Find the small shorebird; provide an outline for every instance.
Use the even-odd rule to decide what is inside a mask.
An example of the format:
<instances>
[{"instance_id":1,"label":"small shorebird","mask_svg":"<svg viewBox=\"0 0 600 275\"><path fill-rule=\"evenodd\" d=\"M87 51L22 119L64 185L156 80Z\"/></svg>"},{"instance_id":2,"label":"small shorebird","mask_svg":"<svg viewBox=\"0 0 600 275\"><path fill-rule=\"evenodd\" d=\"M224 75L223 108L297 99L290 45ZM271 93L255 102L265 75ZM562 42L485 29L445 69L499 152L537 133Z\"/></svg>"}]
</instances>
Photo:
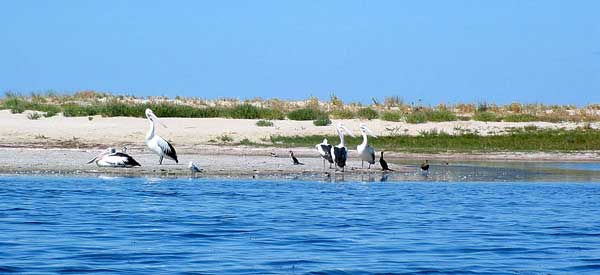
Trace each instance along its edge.
<instances>
[{"instance_id":1,"label":"small shorebird","mask_svg":"<svg viewBox=\"0 0 600 275\"><path fill-rule=\"evenodd\" d=\"M364 168L364 161L368 162L368 169L370 169L370 166L375 163L375 151L372 146L369 145L367 135L370 135L374 137L377 137L365 124L361 123L360 126L360 131L363 138L363 142L357 146L357 151L361 160L361 167Z\"/></svg>"},{"instance_id":2,"label":"small shorebird","mask_svg":"<svg viewBox=\"0 0 600 275\"><path fill-rule=\"evenodd\" d=\"M341 123L338 123L337 127L337 131L340 138L340 142L338 145L331 148L331 154L337 170L337 167L341 168L343 173L346 163L348 151L345 146L344 132L347 132L350 136L354 136L351 131L347 128Z\"/></svg>"},{"instance_id":3,"label":"small shorebird","mask_svg":"<svg viewBox=\"0 0 600 275\"><path fill-rule=\"evenodd\" d=\"M151 109L146 109L145 114L148 119L150 123L150 127L148 132L145 138L146 145L159 156L159 164L162 164L163 158L166 157L173 160L178 163L177 155L174 147L167 141L161 137L155 134L155 122L158 122L166 128L166 125L159 121L155 114L153 113Z\"/></svg>"},{"instance_id":4,"label":"small shorebird","mask_svg":"<svg viewBox=\"0 0 600 275\"><path fill-rule=\"evenodd\" d=\"M294 155L293 151L290 150L290 152L289 150L290 156L293 162L293 165L304 165L303 163L299 162L297 158Z\"/></svg>"},{"instance_id":5,"label":"small shorebird","mask_svg":"<svg viewBox=\"0 0 600 275\"><path fill-rule=\"evenodd\" d=\"M329 141L325 138L322 143L315 145L316 148L320 155L323 160L323 167L325 170L326 166L325 161L327 161L330 163L330 167L328 168L332 169L331 164L333 164L333 160L331 152L332 145L327 142Z\"/></svg>"},{"instance_id":6,"label":"small shorebird","mask_svg":"<svg viewBox=\"0 0 600 275\"><path fill-rule=\"evenodd\" d=\"M197 173L198 172L202 172L202 169L197 166L193 161L190 161L188 165L188 167L192 173L193 174Z\"/></svg>"},{"instance_id":7,"label":"small shorebird","mask_svg":"<svg viewBox=\"0 0 600 275\"><path fill-rule=\"evenodd\" d=\"M428 172L428 171L430 167L429 163L428 165L428 160L425 160L420 166L421 171L424 172Z\"/></svg>"},{"instance_id":8,"label":"small shorebird","mask_svg":"<svg viewBox=\"0 0 600 275\"><path fill-rule=\"evenodd\" d=\"M384 151L381 151L380 153L380 157L379 162L381 167L383 171L393 171L391 168L390 170L386 161L385 161L383 157Z\"/></svg>"},{"instance_id":9,"label":"small shorebird","mask_svg":"<svg viewBox=\"0 0 600 275\"><path fill-rule=\"evenodd\" d=\"M96 156L91 160L87 162L89 164L95 162L97 166L102 167L119 167L128 168L137 166L141 166L137 161L130 156L122 152L116 152L116 148L109 148Z\"/></svg>"}]
</instances>

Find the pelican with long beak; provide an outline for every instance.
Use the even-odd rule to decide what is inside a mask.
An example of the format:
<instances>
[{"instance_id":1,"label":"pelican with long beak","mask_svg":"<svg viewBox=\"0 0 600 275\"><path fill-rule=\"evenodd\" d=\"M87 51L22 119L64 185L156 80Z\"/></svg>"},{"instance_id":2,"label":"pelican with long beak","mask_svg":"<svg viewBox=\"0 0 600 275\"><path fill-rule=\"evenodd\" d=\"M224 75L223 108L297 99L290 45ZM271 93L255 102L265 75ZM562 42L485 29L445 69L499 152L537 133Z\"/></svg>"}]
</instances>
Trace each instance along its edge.
<instances>
[{"instance_id":1,"label":"pelican with long beak","mask_svg":"<svg viewBox=\"0 0 600 275\"><path fill-rule=\"evenodd\" d=\"M116 148L109 148L96 156L91 160L87 162L89 164L95 162L97 166L102 167L119 167L128 168L137 166L141 166L137 161L127 154L120 152L116 152Z\"/></svg>"},{"instance_id":2,"label":"pelican with long beak","mask_svg":"<svg viewBox=\"0 0 600 275\"><path fill-rule=\"evenodd\" d=\"M361 160L361 167L364 168L364 164L365 160L369 164L368 169L370 169L370 165L375 164L375 151L373 147L368 144L368 134L374 137L378 137L362 122L360 125L360 131L363 138L363 142L357 146L357 151Z\"/></svg>"},{"instance_id":3,"label":"pelican with long beak","mask_svg":"<svg viewBox=\"0 0 600 275\"><path fill-rule=\"evenodd\" d=\"M339 135L340 139L340 143L338 145L331 148L331 152L332 158L336 166L337 167L341 168L343 172L346 165L347 155L348 155L348 151L345 146L345 142L344 135L347 132L350 136L354 136L351 131L347 128L341 123L338 123L337 127L337 131Z\"/></svg>"},{"instance_id":4,"label":"pelican with long beak","mask_svg":"<svg viewBox=\"0 0 600 275\"><path fill-rule=\"evenodd\" d=\"M330 169L332 169L331 164L333 164L332 152L331 154L332 145L327 142L329 141L325 138L322 143L315 145L316 148L318 152L323 160L323 168L326 169L326 163L324 162L328 161L330 163Z\"/></svg>"},{"instance_id":5,"label":"pelican with long beak","mask_svg":"<svg viewBox=\"0 0 600 275\"><path fill-rule=\"evenodd\" d=\"M146 145L159 156L159 165L162 164L163 158L166 157L173 160L178 163L177 155L174 147L167 141L161 137L155 134L155 123L158 122L166 128L167 126L158 119L151 109L146 109L145 114L148 119L150 123L150 127L148 133L146 134L145 141Z\"/></svg>"}]
</instances>

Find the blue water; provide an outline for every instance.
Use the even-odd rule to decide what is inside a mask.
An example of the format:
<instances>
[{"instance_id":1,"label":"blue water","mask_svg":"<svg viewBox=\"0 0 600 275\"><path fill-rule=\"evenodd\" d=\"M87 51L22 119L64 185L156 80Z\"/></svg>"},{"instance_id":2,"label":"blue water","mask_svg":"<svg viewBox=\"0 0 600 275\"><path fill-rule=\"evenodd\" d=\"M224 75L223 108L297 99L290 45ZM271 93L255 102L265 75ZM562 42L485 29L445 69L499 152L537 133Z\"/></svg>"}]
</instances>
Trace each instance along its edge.
<instances>
[{"instance_id":1,"label":"blue water","mask_svg":"<svg viewBox=\"0 0 600 275\"><path fill-rule=\"evenodd\" d=\"M118 178L113 179L53 177L0 177L0 273L32 273L169 274L407 274L413 273L434 274L551 274L600 273L600 184L590 183L396 182L356 183L352 182L270 181L236 181L173 179Z\"/></svg>"}]
</instances>

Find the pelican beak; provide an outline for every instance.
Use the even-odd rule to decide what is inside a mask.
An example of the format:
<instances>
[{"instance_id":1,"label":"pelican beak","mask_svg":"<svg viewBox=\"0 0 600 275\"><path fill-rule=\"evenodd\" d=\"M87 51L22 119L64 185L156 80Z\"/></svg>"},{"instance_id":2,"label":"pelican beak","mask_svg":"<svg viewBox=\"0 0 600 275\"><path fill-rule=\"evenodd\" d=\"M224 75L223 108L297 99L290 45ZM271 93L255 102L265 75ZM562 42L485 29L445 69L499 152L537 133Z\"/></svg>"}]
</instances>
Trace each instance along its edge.
<instances>
[{"instance_id":1,"label":"pelican beak","mask_svg":"<svg viewBox=\"0 0 600 275\"><path fill-rule=\"evenodd\" d=\"M163 127L168 128L161 120L159 120L157 116L152 113L151 116L153 121L155 121L162 125Z\"/></svg>"},{"instance_id":2,"label":"pelican beak","mask_svg":"<svg viewBox=\"0 0 600 275\"><path fill-rule=\"evenodd\" d=\"M364 127L368 133L372 136L377 138L378 137L375 133L374 135L374 132L367 127L366 126Z\"/></svg>"},{"instance_id":3,"label":"pelican beak","mask_svg":"<svg viewBox=\"0 0 600 275\"><path fill-rule=\"evenodd\" d=\"M341 126L341 128L345 130L348 134L349 135L353 137L355 137L353 133L347 128L345 126Z\"/></svg>"},{"instance_id":4,"label":"pelican beak","mask_svg":"<svg viewBox=\"0 0 600 275\"><path fill-rule=\"evenodd\" d=\"M87 162L87 164L89 164L95 162L95 161L108 153L107 151L104 151L102 152L94 157L94 158Z\"/></svg>"}]
</instances>

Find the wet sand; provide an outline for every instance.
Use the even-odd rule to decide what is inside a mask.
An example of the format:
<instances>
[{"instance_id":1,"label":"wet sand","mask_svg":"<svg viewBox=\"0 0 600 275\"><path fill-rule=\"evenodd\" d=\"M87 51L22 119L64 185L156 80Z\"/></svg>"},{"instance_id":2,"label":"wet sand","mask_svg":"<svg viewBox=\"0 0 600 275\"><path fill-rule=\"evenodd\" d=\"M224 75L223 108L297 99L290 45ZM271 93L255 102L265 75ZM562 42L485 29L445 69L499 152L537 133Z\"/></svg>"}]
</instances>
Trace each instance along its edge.
<instances>
[{"instance_id":1,"label":"wet sand","mask_svg":"<svg viewBox=\"0 0 600 275\"><path fill-rule=\"evenodd\" d=\"M109 176L196 177L242 179L247 178L270 179L312 179L319 180L340 177L350 180L363 180L365 176L380 177L382 172L378 162L369 169L362 168L354 150L350 152L348 164L345 172L329 169L329 163L324 169L322 159L318 156L316 150L308 148L293 148L295 154L304 165L293 165L287 149L210 146L199 146L192 148L181 147L179 155L179 165L170 160L164 160L162 165L158 165L158 156L143 147L130 147L128 153L140 163L143 167L127 168L114 168L98 167L94 164L85 164L102 149L53 149L8 147L0 148L0 173L4 174ZM386 155L386 159L394 171L389 174L403 175L406 180L419 179L421 173L418 166L424 159L428 159L434 166L451 165L468 161L495 161L500 162L523 161L573 162L598 161L598 154L594 152L574 153L496 153L466 154L407 154L390 152ZM186 165L192 160L202 168L204 172L193 175ZM271 157L272 152L278 157Z\"/></svg>"}]
</instances>

